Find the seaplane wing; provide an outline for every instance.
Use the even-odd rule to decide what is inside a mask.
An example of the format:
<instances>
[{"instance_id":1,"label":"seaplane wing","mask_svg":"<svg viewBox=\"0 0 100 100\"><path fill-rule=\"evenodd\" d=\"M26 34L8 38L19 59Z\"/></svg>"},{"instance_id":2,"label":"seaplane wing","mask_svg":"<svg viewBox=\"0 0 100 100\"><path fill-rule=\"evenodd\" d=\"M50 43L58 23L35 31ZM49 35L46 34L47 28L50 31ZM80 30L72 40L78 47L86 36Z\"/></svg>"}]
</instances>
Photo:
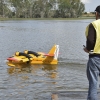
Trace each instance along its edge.
<instances>
[{"instance_id":1,"label":"seaplane wing","mask_svg":"<svg viewBox=\"0 0 100 100\"><path fill-rule=\"evenodd\" d=\"M15 53L12 57L8 57L7 59L8 61L7 64L9 65L8 63L12 64L10 63L22 63L37 64L57 64L58 62L59 47L59 45L54 45L50 50L48 53L39 52L35 52L26 50L23 52L15 52Z\"/></svg>"}]
</instances>

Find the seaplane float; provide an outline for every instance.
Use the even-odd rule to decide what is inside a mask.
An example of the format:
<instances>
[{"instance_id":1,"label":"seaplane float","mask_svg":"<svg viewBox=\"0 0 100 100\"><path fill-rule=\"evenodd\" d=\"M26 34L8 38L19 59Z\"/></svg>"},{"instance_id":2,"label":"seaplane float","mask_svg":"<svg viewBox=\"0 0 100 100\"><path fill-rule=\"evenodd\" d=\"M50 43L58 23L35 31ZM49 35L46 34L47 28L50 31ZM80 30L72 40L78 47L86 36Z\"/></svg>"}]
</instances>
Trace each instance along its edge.
<instances>
[{"instance_id":1,"label":"seaplane float","mask_svg":"<svg viewBox=\"0 0 100 100\"><path fill-rule=\"evenodd\" d=\"M24 50L24 52L18 52L20 51L15 52L15 54L10 57L7 58L7 65L10 66L15 66L15 64L26 64L24 63L31 64L58 64L58 60L59 50L59 45L54 45L50 50L48 53L40 52L36 52L32 51Z\"/></svg>"}]
</instances>

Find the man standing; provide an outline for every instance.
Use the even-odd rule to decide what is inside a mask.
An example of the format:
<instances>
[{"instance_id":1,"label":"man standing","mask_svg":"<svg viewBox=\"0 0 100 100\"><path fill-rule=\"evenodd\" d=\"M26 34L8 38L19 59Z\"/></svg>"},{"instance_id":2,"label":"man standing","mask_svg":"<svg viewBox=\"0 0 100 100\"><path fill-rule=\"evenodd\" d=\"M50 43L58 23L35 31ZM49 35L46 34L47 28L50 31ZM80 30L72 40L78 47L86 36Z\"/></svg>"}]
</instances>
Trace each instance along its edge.
<instances>
[{"instance_id":1,"label":"man standing","mask_svg":"<svg viewBox=\"0 0 100 100\"><path fill-rule=\"evenodd\" d=\"M100 74L100 6L97 6L95 10L95 14L96 20L92 22L87 26L86 31L86 39L87 39L86 43L86 47L83 48L85 52L89 53L89 59L87 65L87 76L89 83L88 95L87 100L98 100L97 93L97 87L98 77Z\"/></svg>"}]
</instances>

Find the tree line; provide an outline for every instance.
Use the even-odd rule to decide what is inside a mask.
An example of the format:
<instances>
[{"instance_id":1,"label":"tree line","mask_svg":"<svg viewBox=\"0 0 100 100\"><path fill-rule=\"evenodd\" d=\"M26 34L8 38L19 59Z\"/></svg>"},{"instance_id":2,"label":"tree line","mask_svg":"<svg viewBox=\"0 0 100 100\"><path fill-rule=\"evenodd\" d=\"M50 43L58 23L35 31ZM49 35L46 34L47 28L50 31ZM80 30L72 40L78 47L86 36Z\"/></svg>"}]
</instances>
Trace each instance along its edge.
<instances>
[{"instance_id":1,"label":"tree line","mask_svg":"<svg viewBox=\"0 0 100 100\"><path fill-rule=\"evenodd\" d=\"M82 4L81 0L0 0L0 15L1 17L5 17L14 18L12 17L19 18L76 18L81 16L85 9L85 7L83 3Z\"/></svg>"}]
</instances>

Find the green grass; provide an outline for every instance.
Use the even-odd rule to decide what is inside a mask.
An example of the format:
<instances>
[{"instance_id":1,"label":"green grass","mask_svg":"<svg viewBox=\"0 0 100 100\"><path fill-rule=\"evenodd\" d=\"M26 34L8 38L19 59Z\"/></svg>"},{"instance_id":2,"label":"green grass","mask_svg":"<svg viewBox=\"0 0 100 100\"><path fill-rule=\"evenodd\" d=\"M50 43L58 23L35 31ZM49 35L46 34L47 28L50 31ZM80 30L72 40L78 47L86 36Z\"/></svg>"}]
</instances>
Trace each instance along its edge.
<instances>
[{"instance_id":1,"label":"green grass","mask_svg":"<svg viewBox=\"0 0 100 100\"><path fill-rule=\"evenodd\" d=\"M90 17L82 16L84 17L74 18L0 18L0 21L15 20L75 20L88 19L94 19L96 17Z\"/></svg>"}]
</instances>

